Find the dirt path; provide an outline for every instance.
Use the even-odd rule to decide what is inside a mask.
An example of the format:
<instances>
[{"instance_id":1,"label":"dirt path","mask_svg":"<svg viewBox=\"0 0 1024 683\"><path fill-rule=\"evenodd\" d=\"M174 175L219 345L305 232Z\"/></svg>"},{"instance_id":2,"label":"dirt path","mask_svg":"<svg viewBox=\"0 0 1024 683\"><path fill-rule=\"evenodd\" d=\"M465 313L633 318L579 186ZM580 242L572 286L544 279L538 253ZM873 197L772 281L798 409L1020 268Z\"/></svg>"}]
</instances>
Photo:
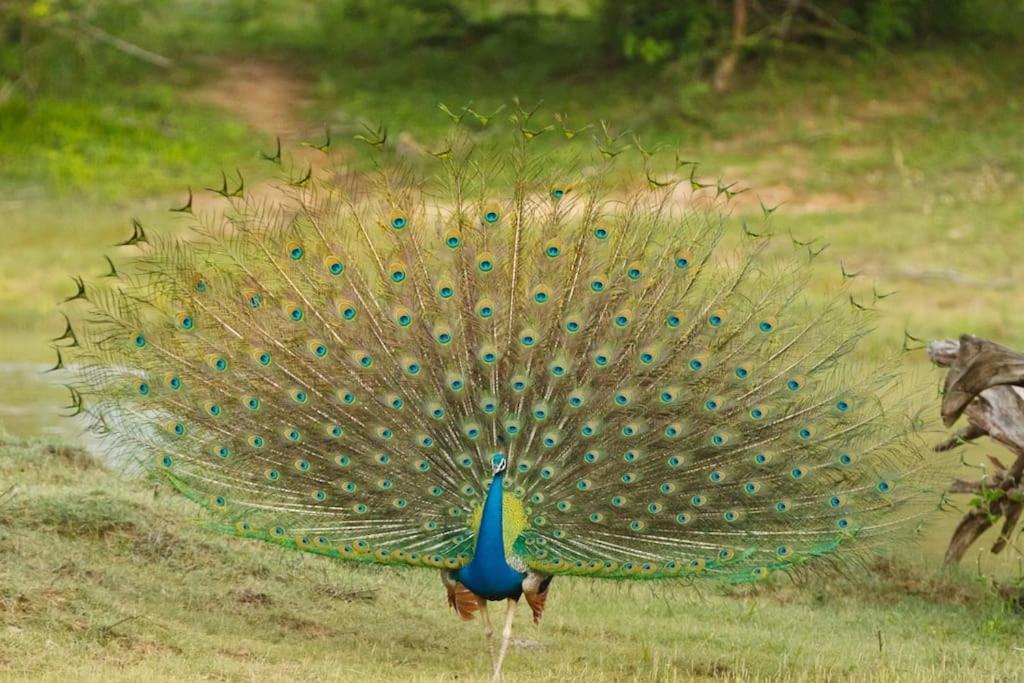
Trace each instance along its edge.
<instances>
[{"instance_id":1,"label":"dirt path","mask_svg":"<svg viewBox=\"0 0 1024 683\"><path fill-rule=\"evenodd\" d=\"M311 84L292 68L279 63L251 60L245 60L225 62L216 67L220 74L200 87L195 95L199 100L219 107L255 129L273 136L280 136L283 141L290 142L305 138L317 130L302 117L302 112L312 101Z\"/></svg>"}]
</instances>

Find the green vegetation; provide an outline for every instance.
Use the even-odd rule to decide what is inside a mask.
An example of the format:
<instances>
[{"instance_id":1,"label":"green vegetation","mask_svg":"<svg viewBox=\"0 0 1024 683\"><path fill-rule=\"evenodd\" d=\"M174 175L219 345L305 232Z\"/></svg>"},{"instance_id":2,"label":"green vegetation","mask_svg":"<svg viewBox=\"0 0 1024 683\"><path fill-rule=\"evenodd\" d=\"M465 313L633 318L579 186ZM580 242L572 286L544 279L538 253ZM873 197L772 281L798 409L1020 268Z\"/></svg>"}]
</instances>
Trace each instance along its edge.
<instances>
[{"instance_id":1,"label":"green vegetation","mask_svg":"<svg viewBox=\"0 0 1024 683\"><path fill-rule=\"evenodd\" d=\"M478 622L462 623L446 606L443 590L435 571L363 567L280 550L276 547L213 535L191 523L199 509L176 496L168 486L118 477L79 450L43 441L24 442L5 437L0 444L0 665L0 677L64 680L284 679L300 677L345 680L482 680L489 664ZM532 626L521 609L518 642L505 667L511 680L712 680L862 678L885 680L1011 680L1019 671L1019 617L993 598L983 586L955 573L944 575L915 562L880 560L868 568L849 568L848 575L793 585L784 576L753 588L651 584L634 587L592 581L556 580L542 626Z\"/></svg>"},{"instance_id":2,"label":"green vegetation","mask_svg":"<svg viewBox=\"0 0 1024 683\"><path fill-rule=\"evenodd\" d=\"M134 216L151 231L181 230L188 220L165 212L195 190L197 208L215 207L207 188L238 167L252 190L274 169L258 158L280 132L288 143L322 139L324 122L331 127L338 158L347 162L361 123L387 123L391 141L430 148L447 121L437 102L491 112L514 97L566 114L572 127L603 119L702 162L697 175L712 184L719 177L754 188L733 200L735 224L773 206L779 249L790 249L789 233L827 249L813 261L812 298L841 284L839 265L862 274L852 282L859 302L881 308L880 330L859 351L865 359L901 349L905 329L923 340L971 332L1024 348L1024 193L1024 59L1018 3L989 3L958 31L917 22L923 2L890 0L859 4L880 14L843 15L849 29L871 38L750 42L727 94L713 93L708 76L721 51L730 2L713 3L712 32L688 31L636 21L659 2L375 2L370 0L284 1L13 0L0 8L0 147L4 250L0 250L0 423L19 434L72 433L75 426L54 417L64 394L35 379L53 356L44 341L64 329L54 303L75 291L67 274L98 275L129 252L108 246L127 237ZM475 678L487 669L477 624L463 625L447 612L436 575L349 566L211 535L190 523L199 512L161 487L117 476L68 446L8 439L0 447L0 676L64 679L275 678L321 675L334 678ZM512 678L628 680L714 678L1010 679L1019 674L1020 616L1005 610L984 586L937 568L952 517L939 518L922 545L925 561L880 562L844 581L791 586L781 579L752 591L695 586L623 587L558 580L543 628L527 627L506 668ZM172 62L167 69L84 33L74 20L89 6L91 24ZM618 5L635 13L609 33L610 10ZM1020 540L996 568L1017 573ZM919 351L904 358L928 378L927 361ZM981 462L988 448L967 449L968 462ZM978 6L978 2L943 0L948 7ZM874 303L872 290L897 294ZM831 11L851 2L821 1Z\"/></svg>"}]
</instances>

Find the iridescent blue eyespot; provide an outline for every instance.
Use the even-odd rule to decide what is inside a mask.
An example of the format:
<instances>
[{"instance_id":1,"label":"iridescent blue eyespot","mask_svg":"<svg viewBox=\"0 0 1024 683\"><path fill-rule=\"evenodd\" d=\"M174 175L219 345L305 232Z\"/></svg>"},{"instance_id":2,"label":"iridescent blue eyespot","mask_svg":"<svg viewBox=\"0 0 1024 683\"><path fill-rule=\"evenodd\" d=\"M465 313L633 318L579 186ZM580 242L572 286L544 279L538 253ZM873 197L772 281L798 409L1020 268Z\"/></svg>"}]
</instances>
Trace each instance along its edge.
<instances>
[{"instance_id":1,"label":"iridescent blue eyespot","mask_svg":"<svg viewBox=\"0 0 1024 683\"><path fill-rule=\"evenodd\" d=\"M667 317L666 322L667 326L671 328L677 328L681 323L681 319L679 315L672 314Z\"/></svg>"},{"instance_id":2,"label":"iridescent blue eyespot","mask_svg":"<svg viewBox=\"0 0 1024 683\"><path fill-rule=\"evenodd\" d=\"M329 270L332 275L339 275L344 271L344 266L341 262L335 261L329 265Z\"/></svg>"},{"instance_id":3,"label":"iridescent blue eyespot","mask_svg":"<svg viewBox=\"0 0 1024 683\"><path fill-rule=\"evenodd\" d=\"M150 390L148 383L143 382L138 385L138 392L144 396L149 394Z\"/></svg>"},{"instance_id":4,"label":"iridescent blue eyespot","mask_svg":"<svg viewBox=\"0 0 1024 683\"><path fill-rule=\"evenodd\" d=\"M441 297L446 299L452 297L453 293L453 289L449 286L442 286L438 292Z\"/></svg>"},{"instance_id":5,"label":"iridescent blue eyespot","mask_svg":"<svg viewBox=\"0 0 1024 683\"><path fill-rule=\"evenodd\" d=\"M607 229L599 227L594 230L594 236L599 240L603 240L607 238L609 234Z\"/></svg>"},{"instance_id":6,"label":"iridescent blue eyespot","mask_svg":"<svg viewBox=\"0 0 1024 683\"><path fill-rule=\"evenodd\" d=\"M849 403L844 400L839 400L836 404L836 409L841 412L846 412L849 408Z\"/></svg>"},{"instance_id":7,"label":"iridescent blue eyespot","mask_svg":"<svg viewBox=\"0 0 1024 683\"><path fill-rule=\"evenodd\" d=\"M744 379L749 376L749 371L743 367L738 367L735 371L735 376L740 379Z\"/></svg>"},{"instance_id":8,"label":"iridescent blue eyespot","mask_svg":"<svg viewBox=\"0 0 1024 683\"><path fill-rule=\"evenodd\" d=\"M292 320L297 322L303 320L304 314L301 308L296 307L292 309L290 313L290 317Z\"/></svg>"},{"instance_id":9,"label":"iridescent blue eyespot","mask_svg":"<svg viewBox=\"0 0 1024 683\"><path fill-rule=\"evenodd\" d=\"M689 366L692 371L697 371L703 368L703 364L700 360L696 359L689 360Z\"/></svg>"},{"instance_id":10,"label":"iridescent blue eyespot","mask_svg":"<svg viewBox=\"0 0 1024 683\"><path fill-rule=\"evenodd\" d=\"M774 328L774 325L769 321L761 321L758 326L761 331L765 333L771 332Z\"/></svg>"},{"instance_id":11,"label":"iridescent blue eyespot","mask_svg":"<svg viewBox=\"0 0 1024 683\"><path fill-rule=\"evenodd\" d=\"M303 251L302 247L296 246L290 250L289 254L292 260L300 260L303 256L304 251Z\"/></svg>"},{"instance_id":12,"label":"iridescent blue eyespot","mask_svg":"<svg viewBox=\"0 0 1024 683\"><path fill-rule=\"evenodd\" d=\"M145 347L147 342L144 336L140 334L135 336L134 341L135 346L139 348Z\"/></svg>"},{"instance_id":13,"label":"iridescent blue eyespot","mask_svg":"<svg viewBox=\"0 0 1024 683\"><path fill-rule=\"evenodd\" d=\"M489 211L484 214L484 220L489 223L495 223L499 218L499 214L495 211Z\"/></svg>"},{"instance_id":14,"label":"iridescent blue eyespot","mask_svg":"<svg viewBox=\"0 0 1024 683\"><path fill-rule=\"evenodd\" d=\"M407 221L405 217L400 216L396 216L391 220L391 224L393 228L398 229L402 229L407 225Z\"/></svg>"}]
</instances>

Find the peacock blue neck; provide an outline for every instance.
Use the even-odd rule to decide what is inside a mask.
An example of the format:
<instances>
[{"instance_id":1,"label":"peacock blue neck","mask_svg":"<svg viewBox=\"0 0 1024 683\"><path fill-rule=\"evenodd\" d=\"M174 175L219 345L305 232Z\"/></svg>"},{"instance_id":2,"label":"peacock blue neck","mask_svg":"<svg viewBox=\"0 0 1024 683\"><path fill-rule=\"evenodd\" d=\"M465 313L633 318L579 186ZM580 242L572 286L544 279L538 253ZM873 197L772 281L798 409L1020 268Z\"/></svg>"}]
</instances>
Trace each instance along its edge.
<instances>
[{"instance_id":1,"label":"peacock blue neck","mask_svg":"<svg viewBox=\"0 0 1024 683\"><path fill-rule=\"evenodd\" d=\"M503 519L503 482L504 472L500 472L494 475L485 503L478 535L474 557L482 555L492 555L504 558Z\"/></svg>"},{"instance_id":2,"label":"peacock blue neck","mask_svg":"<svg viewBox=\"0 0 1024 683\"><path fill-rule=\"evenodd\" d=\"M505 557L503 530L503 471L494 475L485 503L473 557L470 563L455 573L455 578L476 594L488 599L517 598L521 592L521 585L524 574L510 567Z\"/></svg>"}]
</instances>

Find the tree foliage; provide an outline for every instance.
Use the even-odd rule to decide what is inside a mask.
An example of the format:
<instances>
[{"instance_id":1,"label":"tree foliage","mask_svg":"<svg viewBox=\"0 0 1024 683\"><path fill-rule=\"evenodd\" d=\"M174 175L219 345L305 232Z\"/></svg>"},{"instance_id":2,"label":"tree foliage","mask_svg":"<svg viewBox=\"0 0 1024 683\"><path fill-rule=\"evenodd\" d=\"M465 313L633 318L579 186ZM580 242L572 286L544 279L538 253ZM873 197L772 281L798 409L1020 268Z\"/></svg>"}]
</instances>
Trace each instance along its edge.
<instances>
[{"instance_id":1,"label":"tree foliage","mask_svg":"<svg viewBox=\"0 0 1024 683\"><path fill-rule=\"evenodd\" d=\"M971 37L1020 37L1024 24L1024 2L1017 0L838 0L604 0L597 6L597 19L602 24L604 38L609 48L620 51L623 58L653 64L676 59L706 59L730 48L736 6L746 4L749 17L742 48L749 52L792 47L858 46L872 48L886 47L909 41L939 38L945 39Z\"/></svg>"}]
</instances>

